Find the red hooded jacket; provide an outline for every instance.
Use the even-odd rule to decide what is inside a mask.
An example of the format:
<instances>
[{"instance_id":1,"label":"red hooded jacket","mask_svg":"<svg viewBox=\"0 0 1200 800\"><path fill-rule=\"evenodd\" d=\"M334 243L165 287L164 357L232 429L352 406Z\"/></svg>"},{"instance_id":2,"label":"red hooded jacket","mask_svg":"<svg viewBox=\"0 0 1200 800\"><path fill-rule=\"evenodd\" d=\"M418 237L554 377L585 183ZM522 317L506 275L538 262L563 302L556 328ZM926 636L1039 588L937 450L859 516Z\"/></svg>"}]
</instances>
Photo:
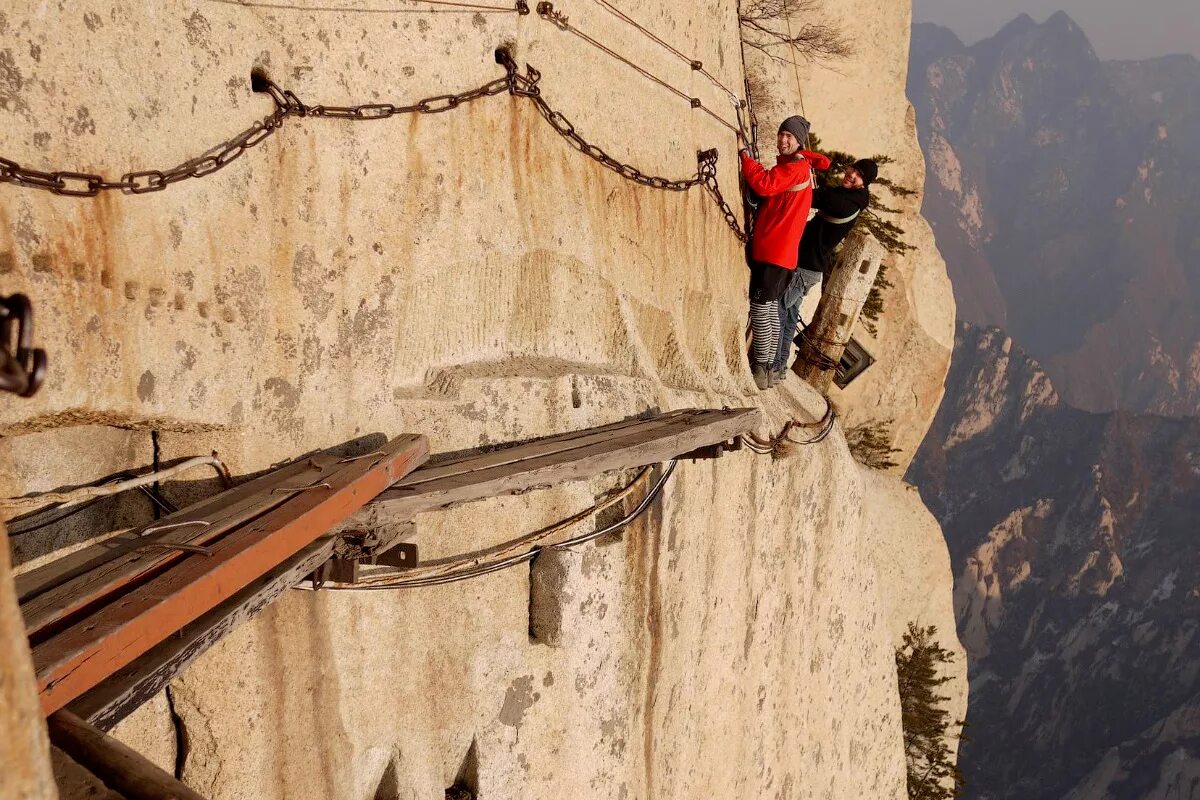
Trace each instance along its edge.
<instances>
[{"instance_id":1,"label":"red hooded jacket","mask_svg":"<svg viewBox=\"0 0 1200 800\"><path fill-rule=\"evenodd\" d=\"M830 166L830 160L822 154L811 151L803 151L793 156L779 156L775 166L768 170L743 151L741 155L742 172L750 189L764 199L757 213L751 244L751 257L756 261L772 264L791 270L796 269L799 245L812 203L814 175L813 168L824 170Z\"/></svg>"}]
</instances>

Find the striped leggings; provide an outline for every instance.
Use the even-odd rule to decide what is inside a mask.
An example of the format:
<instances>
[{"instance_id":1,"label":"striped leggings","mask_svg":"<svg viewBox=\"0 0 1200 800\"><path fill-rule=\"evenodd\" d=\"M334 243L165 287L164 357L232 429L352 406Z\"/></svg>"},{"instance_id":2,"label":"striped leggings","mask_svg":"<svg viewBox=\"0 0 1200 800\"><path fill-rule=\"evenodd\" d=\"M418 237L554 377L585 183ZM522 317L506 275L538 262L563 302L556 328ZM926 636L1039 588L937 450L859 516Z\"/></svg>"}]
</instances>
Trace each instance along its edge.
<instances>
[{"instance_id":1,"label":"striped leggings","mask_svg":"<svg viewBox=\"0 0 1200 800\"><path fill-rule=\"evenodd\" d=\"M753 336L751 351L752 359L755 364L771 367L776 359L781 331L780 320L780 302L776 300L765 303L750 302L751 325Z\"/></svg>"},{"instance_id":2,"label":"striped leggings","mask_svg":"<svg viewBox=\"0 0 1200 800\"><path fill-rule=\"evenodd\" d=\"M769 263L751 262L750 307L751 324L753 335L751 355L754 364L770 369L776 359L781 329L780 320L780 302L792 277L793 271Z\"/></svg>"}]
</instances>

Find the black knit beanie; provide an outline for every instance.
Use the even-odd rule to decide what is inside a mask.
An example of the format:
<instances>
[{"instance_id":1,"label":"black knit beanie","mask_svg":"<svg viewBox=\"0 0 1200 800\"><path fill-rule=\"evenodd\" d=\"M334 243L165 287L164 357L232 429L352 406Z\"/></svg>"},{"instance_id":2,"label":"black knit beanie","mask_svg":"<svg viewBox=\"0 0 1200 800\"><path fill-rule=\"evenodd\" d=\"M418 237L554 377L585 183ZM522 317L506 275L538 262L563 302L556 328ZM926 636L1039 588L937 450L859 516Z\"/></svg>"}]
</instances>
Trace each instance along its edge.
<instances>
[{"instance_id":1,"label":"black knit beanie","mask_svg":"<svg viewBox=\"0 0 1200 800\"><path fill-rule=\"evenodd\" d=\"M853 164L854 169L858 171L863 180L864 186L868 186L878 178L878 165L874 160L868 159L861 159Z\"/></svg>"},{"instance_id":2,"label":"black knit beanie","mask_svg":"<svg viewBox=\"0 0 1200 800\"><path fill-rule=\"evenodd\" d=\"M810 123L801 116L793 115L784 120L779 129L779 132L787 131L795 137L802 147L805 145L809 133Z\"/></svg>"}]
</instances>

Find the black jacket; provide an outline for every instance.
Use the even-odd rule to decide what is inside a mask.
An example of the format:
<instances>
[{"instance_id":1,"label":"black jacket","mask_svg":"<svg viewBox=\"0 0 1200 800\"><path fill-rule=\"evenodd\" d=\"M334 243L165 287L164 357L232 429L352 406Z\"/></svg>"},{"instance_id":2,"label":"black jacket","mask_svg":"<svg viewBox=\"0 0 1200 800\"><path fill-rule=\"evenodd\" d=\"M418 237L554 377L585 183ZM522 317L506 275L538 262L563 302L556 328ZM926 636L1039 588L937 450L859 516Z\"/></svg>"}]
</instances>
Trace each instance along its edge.
<instances>
[{"instance_id":1,"label":"black jacket","mask_svg":"<svg viewBox=\"0 0 1200 800\"><path fill-rule=\"evenodd\" d=\"M829 221L849 217L868 208L870 194L867 188L857 189L847 189L839 187L816 188L813 198L813 208L818 209L818 214L807 224L800 244L798 266L814 272L827 273L832 265L833 251L843 240L853 227L857 219L842 223Z\"/></svg>"}]
</instances>

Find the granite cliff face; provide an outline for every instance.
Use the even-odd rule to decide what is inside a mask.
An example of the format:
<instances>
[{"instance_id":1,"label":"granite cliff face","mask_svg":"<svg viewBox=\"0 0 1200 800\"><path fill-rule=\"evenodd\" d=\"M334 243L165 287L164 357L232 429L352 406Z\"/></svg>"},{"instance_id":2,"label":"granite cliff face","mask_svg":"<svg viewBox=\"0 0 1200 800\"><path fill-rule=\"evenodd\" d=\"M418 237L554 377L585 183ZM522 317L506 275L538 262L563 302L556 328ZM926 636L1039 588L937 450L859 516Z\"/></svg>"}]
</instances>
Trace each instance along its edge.
<instances>
[{"instance_id":1,"label":"granite cliff face","mask_svg":"<svg viewBox=\"0 0 1200 800\"><path fill-rule=\"evenodd\" d=\"M1100 62L1079 27L1061 12L1040 25L1022 15L993 37L967 48L948 30L926 24L914 26L908 86L929 166L924 212L932 222L952 276L960 320L1003 327L1042 363L1069 404L1094 411L1126 409L1187 416L1200 410L1200 283L1200 244L1193 223L1200 209L1200 62L1186 55L1138 62Z\"/></svg>"},{"instance_id":2,"label":"granite cliff face","mask_svg":"<svg viewBox=\"0 0 1200 800\"><path fill-rule=\"evenodd\" d=\"M885 258L891 287L884 292L885 309L874 337L860 329L855 335L878 361L843 391L832 394L843 408L847 424L891 421L900 472L911 460L941 400L944 378L953 346L955 301L947 270L921 208L927 163L917 139L917 119L904 93L909 55L908 36L898 36L893 26L911 18L911 3L888 0L836 1L822 4L821 21L848 32L855 50L849 60L830 63L802 60L797 66L782 64L750 49L747 53L747 68L761 76L772 89L773 103L759 107L760 137L772 135L779 120L795 112L807 115L824 146L862 156L882 154L894 159L881 173L901 186L919 190L911 197L892 197L878 186L874 191L899 214L887 217L905 230L904 240L916 249ZM810 308L815 308L816 292L809 295Z\"/></svg>"},{"instance_id":3,"label":"granite cliff face","mask_svg":"<svg viewBox=\"0 0 1200 800\"><path fill-rule=\"evenodd\" d=\"M955 605L960 636L970 659L969 741L960 750L971 798L1062 798L1089 800L1195 797L1200 769L1196 700L1200 682L1200 552L1195 545L1195 522L1200 516L1200 422L1121 412L1094 415L1063 403L1042 369L998 329L961 325L944 404L908 475L945 530L955 573Z\"/></svg>"},{"instance_id":4,"label":"granite cliff face","mask_svg":"<svg viewBox=\"0 0 1200 800\"><path fill-rule=\"evenodd\" d=\"M824 408L798 381L766 396L755 394L745 362L746 276L742 248L704 192L662 192L631 183L575 151L523 99L501 94L439 114L361 123L298 119L221 171L150 195L67 199L0 184L0 263L5 289L29 293L53 367L42 393L30 402L0 404L0 485L8 496L97 480L114 472L215 449L237 475L357 437L423 432L438 453L586 428L662 408L762 405L765 430ZM515 569L472 582L405 593L292 593L217 645L115 733L212 798L439 798L463 774L488 798L904 798L904 766L892 651L907 620L938 625L954 651L946 545L915 493L854 463L838 433L782 462L741 453L680 466L656 515L615 541L562 558L558 643L530 639L530 570ZM405 102L480 85L503 74L492 58L500 43L542 71L542 93L591 141L649 173L685 178L696 170L696 150L719 147L719 183L736 206L735 137L711 117L535 14L337 12L327 3L88 3L52 15L32 1L0 14L4 156L29 165L119 172L179 163L271 111L267 98L249 93L250 69L259 68L310 103ZM930 248L903 268L870 381L902 380L882 401L911 455L934 413L949 355L953 313L943 266ZM904 169L916 183L923 171L903 87L909 22L907 3L837 0L830 12L849 20L872 14L874 45L806 100L809 115L878 136L840 140L865 151L903 145ZM608 476L420 516L416 533L426 558L464 552L564 518L627 476ZM628 13L696 58L726 86L740 87L742 68L734 4L714 1L685 6L654 1ZM732 107L706 78L596 4L563 4L570 21L732 120ZM14 539L20 570L98 531L129 526L150 512L137 497ZM213 489L192 477L163 489L178 502ZM950 687L956 716L966 701L962 661ZM848 399L850 414L879 415L868 405ZM918 353L915 369L890 353Z\"/></svg>"}]
</instances>

